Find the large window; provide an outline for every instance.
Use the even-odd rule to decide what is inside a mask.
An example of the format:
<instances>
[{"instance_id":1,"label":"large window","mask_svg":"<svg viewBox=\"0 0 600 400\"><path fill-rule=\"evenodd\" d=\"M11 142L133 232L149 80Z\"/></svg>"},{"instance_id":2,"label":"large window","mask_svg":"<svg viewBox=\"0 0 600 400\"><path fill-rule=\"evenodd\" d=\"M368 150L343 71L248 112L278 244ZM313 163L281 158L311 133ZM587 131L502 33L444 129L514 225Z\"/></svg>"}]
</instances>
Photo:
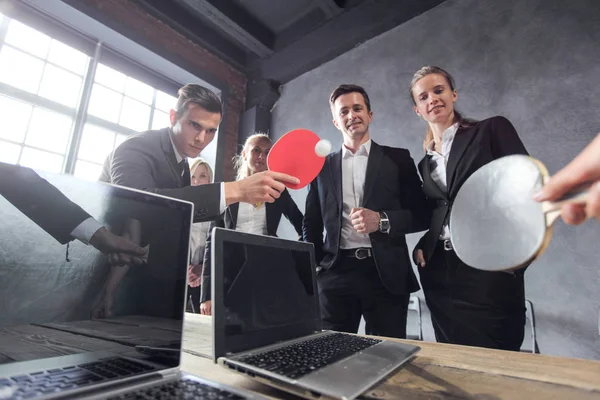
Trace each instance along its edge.
<instances>
[{"instance_id":1,"label":"large window","mask_svg":"<svg viewBox=\"0 0 600 400\"><path fill-rule=\"evenodd\" d=\"M136 132L168 126L168 112L175 104L176 98L169 94L117 70L112 68L99 57L99 53L83 52L7 16L0 14L0 161L27 166L52 172L72 173L84 179L97 180L106 156L128 136Z\"/></svg>"},{"instance_id":2,"label":"large window","mask_svg":"<svg viewBox=\"0 0 600 400\"><path fill-rule=\"evenodd\" d=\"M88 110L88 122L84 125L74 171L75 176L87 179L96 179L100 174L104 160L108 154L126 138L129 133L162 128L169 126L169 110L175 106L176 98L111 68L99 62L95 72Z\"/></svg>"}]
</instances>

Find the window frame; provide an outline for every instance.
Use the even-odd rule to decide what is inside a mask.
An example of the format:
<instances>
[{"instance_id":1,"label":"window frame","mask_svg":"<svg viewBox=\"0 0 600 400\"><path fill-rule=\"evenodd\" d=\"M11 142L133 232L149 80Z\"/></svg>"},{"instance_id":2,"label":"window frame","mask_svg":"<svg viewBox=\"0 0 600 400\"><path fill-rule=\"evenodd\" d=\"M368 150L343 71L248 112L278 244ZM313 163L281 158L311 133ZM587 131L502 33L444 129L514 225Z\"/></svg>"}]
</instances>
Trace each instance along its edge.
<instances>
[{"instance_id":1,"label":"window frame","mask_svg":"<svg viewBox=\"0 0 600 400\"><path fill-rule=\"evenodd\" d=\"M73 121L69 142L63 156L62 173L73 174L78 160L78 154L85 125L90 124L113 132L117 135L129 136L139 131L114 123L88 113L96 69L100 63L152 87L154 91L146 129L152 129L156 105L157 90L176 98L178 89L184 84L175 81L130 58L97 39L92 38L28 4L20 2L12 2L7 8L0 5L0 11L5 17L0 24L0 48L4 46L9 22L8 18L16 20L87 55L89 59L86 71L83 75L81 91L76 107L72 108L40 96L0 82L0 94L22 101L36 107L40 107L69 116ZM218 135L215 159L217 165L222 156L220 149L223 135ZM32 147L24 143L18 143L7 140L7 142L21 145L21 154L25 147ZM45 59L44 62L65 70L66 69ZM220 95L225 95L225 91L221 90Z\"/></svg>"}]
</instances>

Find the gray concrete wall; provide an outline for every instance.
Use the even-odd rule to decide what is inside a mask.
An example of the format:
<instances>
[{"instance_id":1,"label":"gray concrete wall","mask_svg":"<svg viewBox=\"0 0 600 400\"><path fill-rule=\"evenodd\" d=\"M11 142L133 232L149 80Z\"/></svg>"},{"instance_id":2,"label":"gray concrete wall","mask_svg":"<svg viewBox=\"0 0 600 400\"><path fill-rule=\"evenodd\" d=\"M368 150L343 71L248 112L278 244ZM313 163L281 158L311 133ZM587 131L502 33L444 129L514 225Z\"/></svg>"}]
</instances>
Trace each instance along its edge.
<instances>
[{"instance_id":1,"label":"gray concrete wall","mask_svg":"<svg viewBox=\"0 0 600 400\"><path fill-rule=\"evenodd\" d=\"M480 119L502 114L512 121L530 153L542 160L553 173L575 156L600 130L600 0L450 0L437 7L369 41L286 84L281 98L273 113L272 134L277 137L294 128L305 127L332 141L335 149L342 144L341 134L332 126L328 102L329 93L340 83L355 83L364 86L370 95L374 114L371 132L373 139L382 144L408 148L417 163L423 155L422 144L425 124L414 115L407 89L413 73L425 64L439 65L452 73L456 79L459 93L458 108L469 117ZM526 296L534 304L540 350L545 354L600 359L600 338L598 330L600 297L600 224L589 222L579 227L570 227L559 221L550 246L544 255L531 266L526 275ZM425 340L434 340L426 309L423 317ZM292 192L292 196L303 211L306 189ZM294 238L294 233L289 224L281 224L280 235ZM420 236L411 234L408 239L411 249Z\"/></svg>"}]
</instances>

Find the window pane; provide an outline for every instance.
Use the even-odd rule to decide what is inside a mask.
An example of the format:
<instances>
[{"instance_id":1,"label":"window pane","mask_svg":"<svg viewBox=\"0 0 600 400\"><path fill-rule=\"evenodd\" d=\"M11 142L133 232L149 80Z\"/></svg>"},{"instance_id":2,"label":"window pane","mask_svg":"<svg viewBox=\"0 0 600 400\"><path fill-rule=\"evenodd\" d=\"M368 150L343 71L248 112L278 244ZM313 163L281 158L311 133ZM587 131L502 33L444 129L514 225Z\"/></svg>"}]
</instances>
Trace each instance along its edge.
<instances>
[{"instance_id":1,"label":"window pane","mask_svg":"<svg viewBox=\"0 0 600 400\"><path fill-rule=\"evenodd\" d=\"M27 104L4 96L0 96L0 137L21 143L24 140L30 116L33 107Z\"/></svg>"},{"instance_id":2,"label":"window pane","mask_svg":"<svg viewBox=\"0 0 600 400\"><path fill-rule=\"evenodd\" d=\"M0 162L10 163L11 164L16 164L18 160L21 150L21 146L16 144L0 141Z\"/></svg>"},{"instance_id":3,"label":"window pane","mask_svg":"<svg viewBox=\"0 0 600 400\"><path fill-rule=\"evenodd\" d=\"M126 82L125 93L126 95L143 102L144 103L150 105L152 102L154 92L154 88L142 82L132 78L128 77Z\"/></svg>"},{"instance_id":4,"label":"window pane","mask_svg":"<svg viewBox=\"0 0 600 400\"><path fill-rule=\"evenodd\" d=\"M63 157L59 155L35 149L31 148L25 147L22 154L21 159L19 164L28 167L55 173L59 173L62 171Z\"/></svg>"},{"instance_id":5,"label":"window pane","mask_svg":"<svg viewBox=\"0 0 600 400\"><path fill-rule=\"evenodd\" d=\"M95 73L95 82L101 83L103 85L110 88L122 93L124 89L126 79L126 75L119 72L102 64L98 64Z\"/></svg>"},{"instance_id":6,"label":"window pane","mask_svg":"<svg viewBox=\"0 0 600 400\"><path fill-rule=\"evenodd\" d=\"M68 116L37 107L33 111L29 129L26 138L26 144L51 151L64 154L70 137L72 123L72 119Z\"/></svg>"},{"instance_id":7,"label":"window pane","mask_svg":"<svg viewBox=\"0 0 600 400\"><path fill-rule=\"evenodd\" d=\"M39 95L62 104L66 106L74 108L77 104L81 90L82 78L72 73L49 64L47 64L43 75Z\"/></svg>"},{"instance_id":8,"label":"window pane","mask_svg":"<svg viewBox=\"0 0 600 400\"><path fill-rule=\"evenodd\" d=\"M28 55L9 46L4 45L0 51L0 81L29 92L33 93L37 93L44 66L44 62L32 56Z\"/></svg>"},{"instance_id":9,"label":"window pane","mask_svg":"<svg viewBox=\"0 0 600 400\"><path fill-rule=\"evenodd\" d=\"M45 59L47 55L51 40L48 36L29 27L15 20L11 20L7 31L6 42L37 56Z\"/></svg>"},{"instance_id":10,"label":"window pane","mask_svg":"<svg viewBox=\"0 0 600 400\"><path fill-rule=\"evenodd\" d=\"M127 97L124 97L123 104L119 124L123 126L127 127L136 131L143 131L148 129L150 116L150 107L137 101Z\"/></svg>"},{"instance_id":11,"label":"window pane","mask_svg":"<svg viewBox=\"0 0 600 400\"><path fill-rule=\"evenodd\" d=\"M101 174L102 170L102 165L97 164L89 162L82 160L77 160L74 172L74 176L79 178L84 179L91 181L97 181Z\"/></svg>"},{"instance_id":12,"label":"window pane","mask_svg":"<svg viewBox=\"0 0 600 400\"><path fill-rule=\"evenodd\" d=\"M120 144L126 140L128 136L126 135L121 134L117 134L115 142L115 146L113 147L117 148Z\"/></svg>"},{"instance_id":13,"label":"window pane","mask_svg":"<svg viewBox=\"0 0 600 400\"><path fill-rule=\"evenodd\" d=\"M89 114L93 115L106 120L116 123L118 120L123 96L121 94L94 83L88 109Z\"/></svg>"},{"instance_id":14,"label":"window pane","mask_svg":"<svg viewBox=\"0 0 600 400\"><path fill-rule=\"evenodd\" d=\"M85 54L73 48L53 39L51 43L48 60L64 68L80 75L84 75L89 61L89 57Z\"/></svg>"},{"instance_id":15,"label":"window pane","mask_svg":"<svg viewBox=\"0 0 600 400\"><path fill-rule=\"evenodd\" d=\"M107 156L113 149L113 144L115 140L115 133L91 124L86 124L84 128L78 154L78 158L102 164Z\"/></svg>"},{"instance_id":16,"label":"window pane","mask_svg":"<svg viewBox=\"0 0 600 400\"><path fill-rule=\"evenodd\" d=\"M168 112L176 107L177 98L169 95L161 91L157 91L156 99L155 103L155 107L163 111Z\"/></svg>"},{"instance_id":17,"label":"window pane","mask_svg":"<svg viewBox=\"0 0 600 400\"><path fill-rule=\"evenodd\" d=\"M170 124L169 118L169 114L163 112L155 109L154 112L151 129L155 130L156 129L161 129L169 126Z\"/></svg>"}]
</instances>

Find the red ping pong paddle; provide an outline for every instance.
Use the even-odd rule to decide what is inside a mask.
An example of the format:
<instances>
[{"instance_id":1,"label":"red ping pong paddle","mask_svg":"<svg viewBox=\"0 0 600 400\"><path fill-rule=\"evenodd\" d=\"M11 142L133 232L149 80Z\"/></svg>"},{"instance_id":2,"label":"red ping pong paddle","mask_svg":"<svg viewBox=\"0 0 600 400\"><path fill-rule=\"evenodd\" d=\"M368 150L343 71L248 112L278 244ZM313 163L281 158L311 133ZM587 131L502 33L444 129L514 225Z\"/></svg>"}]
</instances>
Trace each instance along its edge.
<instances>
[{"instance_id":1,"label":"red ping pong paddle","mask_svg":"<svg viewBox=\"0 0 600 400\"><path fill-rule=\"evenodd\" d=\"M267 159L267 165L269 170L283 173L296 177L301 181L297 184L293 184L285 183L288 188L293 189L299 189L308 185L319 173L324 165L325 157L331 150L331 145L328 141L320 139L316 134L309 130L305 129L295 129L285 134L274 144L269 152Z\"/></svg>"}]
</instances>

